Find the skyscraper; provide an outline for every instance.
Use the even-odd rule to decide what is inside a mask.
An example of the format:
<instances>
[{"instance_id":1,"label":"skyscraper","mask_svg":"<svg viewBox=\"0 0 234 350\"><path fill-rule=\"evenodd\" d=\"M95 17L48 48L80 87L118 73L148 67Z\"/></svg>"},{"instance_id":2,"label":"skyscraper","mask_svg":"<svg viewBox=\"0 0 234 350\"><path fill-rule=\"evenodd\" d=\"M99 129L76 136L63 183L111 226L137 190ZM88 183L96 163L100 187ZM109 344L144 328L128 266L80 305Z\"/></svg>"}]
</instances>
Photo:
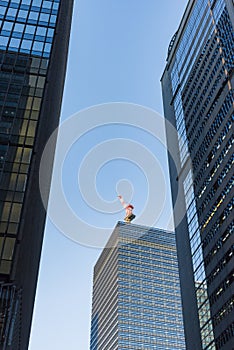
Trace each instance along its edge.
<instances>
[{"instance_id":1,"label":"skyscraper","mask_svg":"<svg viewBox=\"0 0 234 350\"><path fill-rule=\"evenodd\" d=\"M148 227L119 222L116 227L96 264L94 269L92 317L90 350L98 350L149 349L166 350L185 349L181 305L181 301L177 259L174 233Z\"/></svg>"},{"instance_id":2,"label":"skyscraper","mask_svg":"<svg viewBox=\"0 0 234 350\"><path fill-rule=\"evenodd\" d=\"M234 283L233 234L234 230L233 213L234 200L233 195L233 93L234 79L233 72L234 62L233 58L234 48L234 15L233 0L190 0L188 4L179 27L169 46L166 68L162 77L162 86L166 127L171 184L180 274L181 281L186 343L188 350L211 349L234 350Z\"/></svg>"},{"instance_id":3,"label":"skyscraper","mask_svg":"<svg viewBox=\"0 0 234 350\"><path fill-rule=\"evenodd\" d=\"M48 138L58 124L64 81L73 4L73 0L10 0L0 2L0 192L0 292L0 349L28 349L28 343L36 286L45 219L45 211L40 197L39 184L39 169L41 154ZM51 153L48 157L48 189L50 181L54 149L51 149Z\"/></svg>"}]
</instances>

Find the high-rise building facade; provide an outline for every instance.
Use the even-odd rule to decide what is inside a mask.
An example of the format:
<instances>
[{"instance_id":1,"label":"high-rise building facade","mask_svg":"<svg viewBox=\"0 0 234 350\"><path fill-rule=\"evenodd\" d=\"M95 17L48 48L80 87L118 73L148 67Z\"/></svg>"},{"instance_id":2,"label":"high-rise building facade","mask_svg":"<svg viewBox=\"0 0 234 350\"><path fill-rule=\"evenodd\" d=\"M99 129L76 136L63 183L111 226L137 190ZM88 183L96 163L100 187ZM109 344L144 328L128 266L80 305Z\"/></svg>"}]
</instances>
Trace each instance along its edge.
<instances>
[{"instance_id":1,"label":"high-rise building facade","mask_svg":"<svg viewBox=\"0 0 234 350\"><path fill-rule=\"evenodd\" d=\"M73 0L0 0L0 7L0 220L0 349L26 350L28 346L29 335L34 301L45 219L45 211L40 197L39 184L39 171L40 159L45 145L50 135L58 125L65 74L72 12ZM48 158L48 190L50 181L54 150L53 148Z\"/></svg>"},{"instance_id":2,"label":"high-rise building facade","mask_svg":"<svg viewBox=\"0 0 234 350\"><path fill-rule=\"evenodd\" d=\"M133 349L181 350L185 348L178 266L174 233L129 223L118 222L116 227L94 268L92 317L90 350L114 350Z\"/></svg>"},{"instance_id":3,"label":"high-rise building facade","mask_svg":"<svg viewBox=\"0 0 234 350\"><path fill-rule=\"evenodd\" d=\"M182 292L183 308L187 349L228 350L234 349L234 248L234 235L233 208L234 204L233 187L234 179L233 175L234 149L233 121L234 53L234 5L232 0L190 0L188 4L178 30L169 45L167 64L162 77L162 85L168 149L168 153L176 235Z\"/></svg>"}]
</instances>

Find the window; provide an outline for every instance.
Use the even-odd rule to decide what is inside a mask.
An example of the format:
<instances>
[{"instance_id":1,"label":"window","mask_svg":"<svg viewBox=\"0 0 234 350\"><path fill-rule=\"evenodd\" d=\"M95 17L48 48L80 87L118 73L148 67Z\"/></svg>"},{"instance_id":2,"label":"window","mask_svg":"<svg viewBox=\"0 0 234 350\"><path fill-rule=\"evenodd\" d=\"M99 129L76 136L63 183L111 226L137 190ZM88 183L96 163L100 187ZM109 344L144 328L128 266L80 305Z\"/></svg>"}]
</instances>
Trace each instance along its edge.
<instances>
[{"instance_id":1,"label":"window","mask_svg":"<svg viewBox=\"0 0 234 350\"><path fill-rule=\"evenodd\" d=\"M23 52L24 51L29 52L32 46L32 41L28 40L23 40L21 44L21 48Z\"/></svg>"},{"instance_id":2,"label":"window","mask_svg":"<svg viewBox=\"0 0 234 350\"><path fill-rule=\"evenodd\" d=\"M9 22L5 21L3 25L2 30L11 31L12 27L13 27L13 23L11 22Z\"/></svg>"},{"instance_id":3,"label":"window","mask_svg":"<svg viewBox=\"0 0 234 350\"><path fill-rule=\"evenodd\" d=\"M5 36L1 36L0 34L0 49L4 49L3 50L7 47L9 40L9 38Z\"/></svg>"},{"instance_id":4,"label":"window","mask_svg":"<svg viewBox=\"0 0 234 350\"><path fill-rule=\"evenodd\" d=\"M33 44L33 51L40 52L44 51L43 50L43 47L44 43L42 42L35 41Z\"/></svg>"},{"instance_id":5,"label":"window","mask_svg":"<svg viewBox=\"0 0 234 350\"><path fill-rule=\"evenodd\" d=\"M10 42L9 47L12 49L18 49L20 45L20 39L18 39L12 38Z\"/></svg>"}]
</instances>

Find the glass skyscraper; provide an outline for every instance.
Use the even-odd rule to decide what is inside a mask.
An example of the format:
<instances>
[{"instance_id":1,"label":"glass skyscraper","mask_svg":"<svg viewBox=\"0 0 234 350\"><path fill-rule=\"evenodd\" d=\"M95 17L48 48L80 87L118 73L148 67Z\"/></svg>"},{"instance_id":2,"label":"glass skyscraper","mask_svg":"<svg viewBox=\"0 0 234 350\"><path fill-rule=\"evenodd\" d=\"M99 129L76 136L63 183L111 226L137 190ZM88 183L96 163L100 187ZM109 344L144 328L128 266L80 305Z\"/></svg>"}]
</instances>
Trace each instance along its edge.
<instances>
[{"instance_id":1,"label":"glass skyscraper","mask_svg":"<svg viewBox=\"0 0 234 350\"><path fill-rule=\"evenodd\" d=\"M162 77L162 86L164 105L172 195L173 202L180 275L182 290L183 309L187 349L226 350L234 349L234 245L233 234L234 230L233 213L234 202L233 189L234 180L233 173L234 158L233 153L233 122L234 118L233 109L234 96L233 92L234 80L233 70L234 66L234 6L232 0L190 0L178 29L169 46L167 64Z\"/></svg>"},{"instance_id":2,"label":"glass skyscraper","mask_svg":"<svg viewBox=\"0 0 234 350\"><path fill-rule=\"evenodd\" d=\"M90 350L117 350L130 349L181 350L185 349L178 266L174 233L161 230L133 224L118 222L116 227L94 268L92 317Z\"/></svg>"},{"instance_id":3,"label":"glass skyscraper","mask_svg":"<svg viewBox=\"0 0 234 350\"><path fill-rule=\"evenodd\" d=\"M64 81L72 12L73 0L12 0L4 1L0 0L0 220L0 349L27 350L33 307L45 219L45 210L41 201L39 187L39 168L41 155L49 136L58 124ZM48 190L50 181L54 150L53 148L48 158Z\"/></svg>"}]
</instances>

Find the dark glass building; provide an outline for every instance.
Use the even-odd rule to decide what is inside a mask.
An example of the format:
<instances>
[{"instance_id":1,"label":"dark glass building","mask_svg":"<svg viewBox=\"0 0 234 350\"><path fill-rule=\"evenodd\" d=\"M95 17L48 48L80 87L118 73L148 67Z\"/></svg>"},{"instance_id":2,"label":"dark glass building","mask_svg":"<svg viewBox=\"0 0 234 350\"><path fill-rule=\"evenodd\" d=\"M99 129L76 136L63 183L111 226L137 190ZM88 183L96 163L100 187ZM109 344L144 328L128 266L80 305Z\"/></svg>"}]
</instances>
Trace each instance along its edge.
<instances>
[{"instance_id":1,"label":"dark glass building","mask_svg":"<svg viewBox=\"0 0 234 350\"><path fill-rule=\"evenodd\" d=\"M0 349L27 350L29 337L38 271L43 236L45 217L45 211L40 197L39 184L39 169L41 154L48 138L58 124L65 74L72 10L73 0L12 0L4 1L0 0L0 220ZM50 149L52 154L48 156L48 187L48 193L53 159L54 149Z\"/></svg>"},{"instance_id":2,"label":"dark glass building","mask_svg":"<svg viewBox=\"0 0 234 350\"><path fill-rule=\"evenodd\" d=\"M135 350L143 349L156 350L181 350L185 348L178 266L174 233L148 227L119 222L116 227L94 268L92 317L90 350L122 350L126 349Z\"/></svg>"},{"instance_id":3,"label":"dark glass building","mask_svg":"<svg viewBox=\"0 0 234 350\"><path fill-rule=\"evenodd\" d=\"M234 204L233 189L234 179L233 175L234 151L233 121L234 53L234 9L232 0L190 0L188 4L179 27L169 46L166 68L162 77L162 86L166 127L171 184L181 284L186 343L188 350L212 349L229 350L234 349L234 235L233 208Z\"/></svg>"}]
</instances>

